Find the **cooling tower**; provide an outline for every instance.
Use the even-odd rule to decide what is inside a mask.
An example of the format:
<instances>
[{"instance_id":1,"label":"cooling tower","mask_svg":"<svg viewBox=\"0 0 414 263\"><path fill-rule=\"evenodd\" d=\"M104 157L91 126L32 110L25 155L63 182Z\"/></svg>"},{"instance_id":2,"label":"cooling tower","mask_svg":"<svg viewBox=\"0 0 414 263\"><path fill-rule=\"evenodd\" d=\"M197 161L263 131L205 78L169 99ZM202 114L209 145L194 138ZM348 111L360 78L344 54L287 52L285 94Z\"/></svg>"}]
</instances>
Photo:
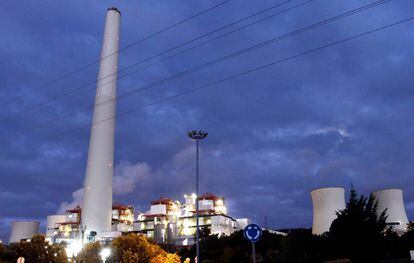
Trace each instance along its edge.
<instances>
[{"instance_id":1,"label":"cooling tower","mask_svg":"<svg viewBox=\"0 0 414 263\"><path fill-rule=\"evenodd\" d=\"M85 232L86 239L92 230L99 235L103 232L111 230L112 195L113 177L114 141L116 86L118 59L118 54L120 19L120 12L115 8L109 8L106 14L106 18L97 84L91 131L84 189L83 207L81 219L83 228Z\"/></svg>"},{"instance_id":2,"label":"cooling tower","mask_svg":"<svg viewBox=\"0 0 414 263\"><path fill-rule=\"evenodd\" d=\"M47 217L46 232L46 237L52 237L58 226L58 223L64 223L65 221L65 215L51 215Z\"/></svg>"},{"instance_id":3,"label":"cooling tower","mask_svg":"<svg viewBox=\"0 0 414 263\"><path fill-rule=\"evenodd\" d=\"M317 189L311 192L312 201L313 205L313 220L312 233L316 235L321 235L329 230L332 223L336 218L336 212L345 208L345 190L342 188L338 188L333 187L329 188L325 188Z\"/></svg>"},{"instance_id":4,"label":"cooling tower","mask_svg":"<svg viewBox=\"0 0 414 263\"><path fill-rule=\"evenodd\" d=\"M377 211L378 215L382 213L386 208L387 219L386 221L388 225L392 226L393 229L399 233L404 232L407 230L408 219L405 211L403 199L403 191L400 189L385 189L387 190L382 190L371 193L378 202L378 207Z\"/></svg>"},{"instance_id":5,"label":"cooling tower","mask_svg":"<svg viewBox=\"0 0 414 263\"><path fill-rule=\"evenodd\" d=\"M28 239L32 238L35 234L39 233L39 224L41 223L34 221L12 221L11 224L11 231L9 243L17 243L21 241L23 239Z\"/></svg>"}]
</instances>

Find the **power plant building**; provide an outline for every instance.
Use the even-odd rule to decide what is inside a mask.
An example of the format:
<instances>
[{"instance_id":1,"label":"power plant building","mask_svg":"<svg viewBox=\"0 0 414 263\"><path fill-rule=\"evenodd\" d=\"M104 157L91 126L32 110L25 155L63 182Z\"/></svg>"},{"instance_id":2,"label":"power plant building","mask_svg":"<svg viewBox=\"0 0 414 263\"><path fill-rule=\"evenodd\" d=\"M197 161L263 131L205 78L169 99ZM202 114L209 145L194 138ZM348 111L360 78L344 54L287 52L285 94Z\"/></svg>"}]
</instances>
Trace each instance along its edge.
<instances>
[{"instance_id":1,"label":"power plant building","mask_svg":"<svg viewBox=\"0 0 414 263\"><path fill-rule=\"evenodd\" d=\"M12 221L11 224L11 231L10 236L9 243L17 243L23 240L30 240L34 235L39 233L39 228L40 222L34 221Z\"/></svg>"},{"instance_id":2,"label":"power plant building","mask_svg":"<svg viewBox=\"0 0 414 263\"><path fill-rule=\"evenodd\" d=\"M184 195L185 199L183 205L178 201L174 201L167 198L161 198L152 202L149 212L138 215L137 219L134 224L134 232L145 234L146 236L155 239L156 243L172 244L179 246L186 246L194 244L194 235L196 231L196 215L195 210L196 194ZM227 215L227 209L225 205L225 199L210 193L207 193L199 197L199 216L200 228L207 227L211 234L217 234L218 236L229 235L242 228L250 220L246 219L235 219Z\"/></svg>"},{"instance_id":3,"label":"power plant building","mask_svg":"<svg viewBox=\"0 0 414 263\"><path fill-rule=\"evenodd\" d=\"M311 192L311 196L313 205L313 218L312 233L316 235L321 235L329 230L332 223L337 217L336 212L345 208L345 192L344 188L331 187L329 188L323 188L317 189Z\"/></svg>"},{"instance_id":4,"label":"power plant building","mask_svg":"<svg viewBox=\"0 0 414 263\"><path fill-rule=\"evenodd\" d=\"M400 189L387 189L385 190L381 190L371 193L378 203L377 212L379 216L385 210L387 217L386 222L396 233L401 234L407 231L407 227L409 222L406 213L404 205L403 196L403 191Z\"/></svg>"},{"instance_id":5,"label":"power plant building","mask_svg":"<svg viewBox=\"0 0 414 263\"><path fill-rule=\"evenodd\" d=\"M163 244L169 244L179 246L191 246L194 242L194 236L196 229L196 217L195 208L196 194L185 195L184 203L167 198L161 198L151 202L150 209L145 213L139 213L135 219L134 212L134 208L130 205L126 205L115 202L112 206L111 230L102 234L96 241L109 242L125 233L134 233L141 234L153 239L158 243ZM211 193L207 193L199 197L199 212L200 228L207 227L211 234L216 234L219 236L230 235L236 231L244 228L251 221L246 218L240 219L236 219L228 215L224 197L218 197ZM83 211L80 206L67 210L65 215L52 215L47 217L47 239L53 243L66 243L69 247L73 244L79 243L85 236L85 231L82 231L82 216Z\"/></svg>"}]
</instances>

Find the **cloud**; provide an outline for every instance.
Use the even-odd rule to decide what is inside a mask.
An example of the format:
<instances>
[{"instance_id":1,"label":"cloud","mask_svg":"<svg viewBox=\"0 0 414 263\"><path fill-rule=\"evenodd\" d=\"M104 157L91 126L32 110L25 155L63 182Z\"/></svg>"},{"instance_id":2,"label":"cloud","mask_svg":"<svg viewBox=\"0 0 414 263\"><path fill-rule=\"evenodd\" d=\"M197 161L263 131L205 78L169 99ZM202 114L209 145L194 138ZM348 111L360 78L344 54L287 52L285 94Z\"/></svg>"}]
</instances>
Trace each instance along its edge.
<instances>
[{"instance_id":1,"label":"cloud","mask_svg":"<svg viewBox=\"0 0 414 263\"><path fill-rule=\"evenodd\" d=\"M405 190L405 201L409 205L408 216L413 217L414 188L412 177L414 166L414 117L412 80L414 35L408 23L327 49L184 96L175 98L117 119L115 153L114 200L135 205L137 210L147 210L150 201L165 195L180 200L183 194L193 192L195 187L195 144L185 135L188 130L203 129L210 133L200 146L200 189L226 196L232 215L250 217L260 223L267 215L269 227L310 226L312 208L309 193L313 188L333 185L347 187L351 181L360 192L367 193L380 188L399 187ZM97 64L48 87L42 87L54 78L99 58L107 2L102 1L88 2L86 9L84 1L74 0L69 3L57 1L24 6L14 1L5 1L1 8L0 77L4 86L0 91L1 119L24 109L23 113L0 124L0 168L2 179L0 190L0 218L31 218L41 221L48 215L80 203L89 141L89 129L77 129L91 123L94 87L80 90L78 96L66 96L39 109L27 110L45 101L96 80ZM117 113L124 112L257 66L285 58L411 15L414 1L404 0L397 3L389 2L370 10L279 42L141 92L117 99ZM181 55L130 75L117 83L119 95L206 62L363 5L359 0L333 0L331 6L316 1ZM247 1L241 6L232 2L119 53L120 69L255 12L269 7L269 1ZM192 1L185 5L178 5L173 1L158 1L145 0L137 2L118 2L122 15L121 46L125 46L212 5L214 1ZM6 238L8 226L0 223L0 238ZM8 104L3 103L27 93L24 97Z\"/></svg>"}]
</instances>

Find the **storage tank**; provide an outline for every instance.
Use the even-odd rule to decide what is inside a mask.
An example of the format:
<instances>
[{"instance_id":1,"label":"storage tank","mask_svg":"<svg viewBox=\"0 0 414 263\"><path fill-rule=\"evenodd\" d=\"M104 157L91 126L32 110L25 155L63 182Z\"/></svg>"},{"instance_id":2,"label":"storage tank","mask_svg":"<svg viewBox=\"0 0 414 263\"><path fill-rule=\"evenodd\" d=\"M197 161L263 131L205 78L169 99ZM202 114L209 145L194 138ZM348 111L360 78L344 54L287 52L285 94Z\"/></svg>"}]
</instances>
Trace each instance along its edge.
<instances>
[{"instance_id":1,"label":"storage tank","mask_svg":"<svg viewBox=\"0 0 414 263\"><path fill-rule=\"evenodd\" d=\"M407 230L407 225L409 222L406 213L403 200L403 191L400 189L384 189L386 190L381 190L371 193L378 203L377 213L379 215L386 209L387 218L386 223L391 226L396 232L401 234Z\"/></svg>"},{"instance_id":2,"label":"storage tank","mask_svg":"<svg viewBox=\"0 0 414 263\"><path fill-rule=\"evenodd\" d=\"M32 238L35 234L39 233L39 227L40 223L36 221L12 221L11 224L11 231L9 243L17 243L21 241L23 239L28 239Z\"/></svg>"},{"instance_id":3,"label":"storage tank","mask_svg":"<svg viewBox=\"0 0 414 263\"><path fill-rule=\"evenodd\" d=\"M332 223L337 217L336 212L345 208L345 192L344 188L331 187L329 188L323 188L317 189L311 192L312 201L313 205L313 220L312 233L316 235L321 235L329 230Z\"/></svg>"},{"instance_id":4,"label":"storage tank","mask_svg":"<svg viewBox=\"0 0 414 263\"><path fill-rule=\"evenodd\" d=\"M58 227L58 223L62 223L65 222L65 215L51 215L47 217L46 232L46 237L51 237L53 236L55 231Z\"/></svg>"}]
</instances>

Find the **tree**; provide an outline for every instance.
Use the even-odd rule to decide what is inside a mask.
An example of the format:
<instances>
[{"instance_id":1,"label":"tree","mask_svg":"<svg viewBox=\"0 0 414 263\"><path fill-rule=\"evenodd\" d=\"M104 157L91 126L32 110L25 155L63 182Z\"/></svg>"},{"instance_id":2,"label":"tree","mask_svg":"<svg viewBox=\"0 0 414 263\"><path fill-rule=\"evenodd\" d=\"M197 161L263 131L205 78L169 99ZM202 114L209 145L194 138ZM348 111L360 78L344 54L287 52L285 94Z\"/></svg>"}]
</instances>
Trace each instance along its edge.
<instances>
[{"instance_id":1,"label":"tree","mask_svg":"<svg viewBox=\"0 0 414 263\"><path fill-rule=\"evenodd\" d=\"M119 237L113 240L111 247L113 254L108 260L108 262L120 262L127 263L132 262L153 263L157 263L161 262L168 263L179 263L180 261L178 256L174 254L170 254L165 251L159 246L157 244L151 243L148 239L143 236L134 234L128 234L128 235Z\"/></svg>"},{"instance_id":2,"label":"tree","mask_svg":"<svg viewBox=\"0 0 414 263\"><path fill-rule=\"evenodd\" d=\"M94 242L92 243L88 243L76 257L76 261L82 263L99 263L102 261L100 256L99 254L102 248L102 245L98 242Z\"/></svg>"},{"instance_id":3,"label":"tree","mask_svg":"<svg viewBox=\"0 0 414 263\"><path fill-rule=\"evenodd\" d=\"M377 203L371 194L368 198L362 195L358 196L355 190L351 189L349 200L345 209L337 212L337 217L332 224L328 236L332 240L333 248L331 257L336 258L348 258L355 262L376 262L385 257L386 237L386 232L387 228L386 221L386 211L381 211L379 217L377 211Z\"/></svg>"},{"instance_id":4,"label":"tree","mask_svg":"<svg viewBox=\"0 0 414 263\"><path fill-rule=\"evenodd\" d=\"M45 239L44 235L36 235L28 242L14 243L8 246L5 250L1 259L7 262L16 262L18 257L24 257L26 262L53 263L66 263L67 261L66 253L63 245L57 244L49 244Z\"/></svg>"}]
</instances>

